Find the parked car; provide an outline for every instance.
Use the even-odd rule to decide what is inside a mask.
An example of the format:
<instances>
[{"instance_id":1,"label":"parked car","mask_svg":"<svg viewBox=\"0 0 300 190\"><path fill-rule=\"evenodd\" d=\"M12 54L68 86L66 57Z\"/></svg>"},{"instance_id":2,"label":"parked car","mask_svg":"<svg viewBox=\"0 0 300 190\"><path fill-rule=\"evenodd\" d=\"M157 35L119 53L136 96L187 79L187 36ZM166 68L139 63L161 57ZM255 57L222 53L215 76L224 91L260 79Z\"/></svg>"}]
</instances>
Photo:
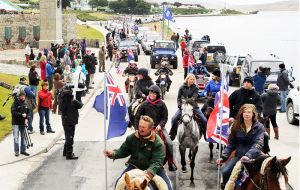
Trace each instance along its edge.
<instances>
[{"instance_id":1,"label":"parked car","mask_svg":"<svg viewBox=\"0 0 300 190\"><path fill-rule=\"evenodd\" d=\"M139 44L137 36L133 35L129 35L128 38L128 40L136 42L135 43L138 51L138 55L140 55L140 44Z\"/></svg>"},{"instance_id":2,"label":"parked car","mask_svg":"<svg viewBox=\"0 0 300 190\"><path fill-rule=\"evenodd\" d=\"M193 45L189 46L189 52L193 55L196 50L201 47L203 47L207 44L208 44L210 43L206 40L196 40L192 41L189 43Z\"/></svg>"},{"instance_id":3,"label":"parked car","mask_svg":"<svg viewBox=\"0 0 300 190\"><path fill-rule=\"evenodd\" d=\"M287 121L291 124L297 124L299 121L299 115L300 95L299 86L296 87L298 88L291 89L288 94L286 102L287 109L286 112Z\"/></svg>"},{"instance_id":4,"label":"parked car","mask_svg":"<svg viewBox=\"0 0 300 190\"><path fill-rule=\"evenodd\" d=\"M208 70L212 70L219 67L219 62L218 57L226 57L226 49L224 45L220 44L206 44L205 46L207 49L207 55L206 66Z\"/></svg>"},{"instance_id":5,"label":"parked car","mask_svg":"<svg viewBox=\"0 0 300 190\"><path fill-rule=\"evenodd\" d=\"M155 40L161 40L161 36L158 34L151 34L146 36L145 36L141 43L142 48L146 55L152 54L151 53L154 43Z\"/></svg>"},{"instance_id":6,"label":"parked car","mask_svg":"<svg viewBox=\"0 0 300 190\"><path fill-rule=\"evenodd\" d=\"M225 61L223 65L224 70L226 74L226 78L228 82L229 86L231 86L234 84L240 85L240 74L241 68L246 58L246 55L230 55L232 56L228 56Z\"/></svg>"},{"instance_id":7,"label":"parked car","mask_svg":"<svg viewBox=\"0 0 300 190\"><path fill-rule=\"evenodd\" d=\"M255 70L259 68L258 67L262 66L266 71L266 73L265 73L267 77L265 84L265 89L267 89L268 85L271 83L276 83L277 81L279 71L280 72L279 68L279 64L285 63L280 59L280 58L273 54L260 56L255 56L248 54L245 59L241 67L240 78L240 85L242 85L242 82L246 76L254 76L255 74ZM290 74L289 76L291 81L295 80L294 79Z\"/></svg>"},{"instance_id":8,"label":"parked car","mask_svg":"<svg viewBox=\"0 0 300 190\"><path fill-rule=\"evenodd\" d=\"M153 70L157 64L160 65L162 57L167 58L168 58L169 64L173 66L173 69L177 69L178 63L178 59L176 54L175 43L172 41L166 41L158 40L154 42L152 53L150 57L150 61L151 67Z\"/></svg>"},{"instance_id":9,"label":"parked car","mask_svg":"<svg viewBox=\"0 0 300 190\"><path fill-rule=\"evenodd\" d=\"M149 28L145 27L139 27L139 31L137 35L138 41L140 43L142 42L140 41L144 38L145 34L148 34L146 33L150 32Z\"/></svg>"},{"instance_id":10,"label":"parked car","mask_svg":"<svg viewBox=\"0 0 300 190\"><path fill-rule=\"evenodd\" d=\"M123 59L127 59L128 55L128 52L127 51L129 47L132 51L134 55L135 59L135 61L138 61L138 50L134 41L130 40L122 40L124 41L119 41L118 48L119 53L120 51L120 57L121 61Z\"/></svg>"}]
</instances>

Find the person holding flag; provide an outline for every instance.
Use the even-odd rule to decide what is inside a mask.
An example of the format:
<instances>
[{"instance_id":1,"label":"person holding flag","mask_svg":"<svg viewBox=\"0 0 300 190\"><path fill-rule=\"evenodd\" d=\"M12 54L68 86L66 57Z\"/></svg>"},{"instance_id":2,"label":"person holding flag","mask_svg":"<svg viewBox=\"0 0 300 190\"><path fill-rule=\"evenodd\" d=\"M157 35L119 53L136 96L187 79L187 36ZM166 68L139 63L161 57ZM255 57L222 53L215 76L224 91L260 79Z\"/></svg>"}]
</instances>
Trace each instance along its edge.
<instances>
[{"instance_id":1,"label":"person holding flag","mask_svg":"<svg viewBox=\"0 0 300 190\"><path fill-rule=\"evenodd\" d=\"M264 126L257 120L258 114L256 111L256 107L252 104L244 104L239 110L236 116L236 119L233 124L231 130L228 140L228 144L224 150L222 156L215 162L219 165L222 165L225 161L229 160L222 168L223 183L221 185L221 189L223 189L228 181L232 171L235 165L238 161L246 162L264 155L263 151L264 141Z\"/></svg>"}]
</instances>

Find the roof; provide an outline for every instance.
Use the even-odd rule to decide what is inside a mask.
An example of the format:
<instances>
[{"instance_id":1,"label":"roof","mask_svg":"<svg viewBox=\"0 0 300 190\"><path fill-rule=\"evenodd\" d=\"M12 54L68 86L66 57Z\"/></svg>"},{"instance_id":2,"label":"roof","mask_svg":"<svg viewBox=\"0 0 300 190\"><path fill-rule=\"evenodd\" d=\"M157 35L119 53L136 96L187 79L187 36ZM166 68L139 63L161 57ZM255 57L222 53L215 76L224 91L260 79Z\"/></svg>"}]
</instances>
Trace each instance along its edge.
<instances>
[{"instance_id":1,"label":"roof","mask_svg":"<svg viewBox=\"0 0 300 190\"><path fill-rule=\"evenodd\" d=\"M275 56L277 55L271 54L266 54L252 55L248 54L247 57L252 61L275 61L282 62L282 60L278 57Z\"/></svg>"},{"instance_id":2,"label":"roof","mask_svg":"<svg viewBox=\"0 0 300 190\"><path fill-rule=\"evenodd\" d=\"M8 0L0 0L0 9L3 9L9 11L23 11L23 9L13 3Z\"/></svg>"}]
</instances>

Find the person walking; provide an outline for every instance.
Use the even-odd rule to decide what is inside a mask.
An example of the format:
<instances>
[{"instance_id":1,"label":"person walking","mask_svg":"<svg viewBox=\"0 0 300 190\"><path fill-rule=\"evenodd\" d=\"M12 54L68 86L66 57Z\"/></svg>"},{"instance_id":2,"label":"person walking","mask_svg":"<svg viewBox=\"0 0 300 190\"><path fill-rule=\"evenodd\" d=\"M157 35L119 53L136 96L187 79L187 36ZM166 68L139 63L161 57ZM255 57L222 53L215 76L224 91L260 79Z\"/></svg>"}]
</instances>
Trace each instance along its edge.
<instances>
[{"instance_id":1,"label":"person walking","mask_svg":"<svg viewBox=\"0 0 300 190\"><path fill-rule=\"evenodd\" d=\"M265 69L261 66L255 71L255 75L253 76L254 86L255 89L259 95L262 95L264 91L264 88L267 77L266 76L264 72L263 74L263 69Z\"/></svg>"},{"instance_id":2,"label":"person walking","mask_svg":"<svg viewBox=\"0 0 300 190\"><path fill-rule=\"evenodd\" d=\"M103 46L102 45L99 51L99 72L105 72L105 47Z\"/></svg>"},{"instance_id":3,"label":"person walking","mask_svg":"<svg viewBox=\"0 0 300 190\"><path fill-rule=\"evenodd\" d=\"M29 80L29 85L31 90L35 96L35 104L36 102L37 94L39 82L40 80L40 76L38 74L35 69L36 69L36 66L34 65L32 65L29 72L28 76Z\"/></svg>"},{"instance_id":4,"label":"person walking","mask_svg":"<svg viewBox=\"0 0 300 190\"><path fill-rule=\"evenodd\" d=\"M46 56L44 55L43 54L39 63L40 68L40 72L41 80L43 81L47 81L46 72L46 67L47 63L46 60Z\"/></svg>"},{"instance_id":5,"label":"person walking","mask_svg":"<svg viewBox=\"0 0 300 190\"><path fill-rule=\"evenodd\" d=\"M80 43L81 56L82 56L83 58L86 53L86 49L87 45L86 46L86 41L84 38Z\"/></svg>"},{"instance_id":6,"label":"person walking","mask_svg":"<svg viewBox=\"0 0 300 190\"><path fill-rule=\"evenodd\" d=\"M176 32L174 32L170 39L170 40L174 42L175 48L177 50L176 42L177 38L176 34L174 33Z\"/></svg>"},{"instance_id":7,"label":"person walking","mask_svg":"<svg viewBox=\"0 0 300 190\"><path fill-rule=\"evenodd\" d=\"M29 58L30 61L34 61L35 59L35 55L33 51L33 48L31 48L31 52Z\"/></svg>"},{"instance_id":8,"label":"person walking","mask_svg":"<svg viewBox=\"0 0 300 190\"><path fill-rule=\"evenodd\" d=\"M28 41L27 44L25 48L25 62L27 67L29 67L29 66L30 58L29 60L31 52L30 44Z\"/></svg>"},{"instance_id":9,"label":"person walking","mask_svg":"<svg viewBox=\"0 0 300 190\"><path fill-rule=\"evenodd\" d=\"M52 130L50 122L50 111L52 108L52 95L50 91L48 89L49 87L47 82L43 82L42 84L42 88L38 93L38 111L40 119L39 124L40 129L40 133L41 135L45 135L44 128L44 120L46 120L46 125L47 133L54 133L56 132Z\"/></svg>"},{"instance_id":10,"label":"person walking","mask_svg":"<svg viewBox=\"0 0 300 190\"><path fill-rule=\"evenodd\" d=\"M59 100L59 95L61 91L65 85L66 84L63 80L62 78L61 80L61 75L59 73L55 73L53 80L54 92L54 101L52 111L53 114L56 114L56 112ZM58 109L58 114L60 115L61 113Z\"/></svg>"},{"instance_id":11,"label":"person walking","mask_svg":"<svg viewBox=\"0 0 300 190\"><path fill-rule=\"evenodd\" d=\"M14 141L14 152L16 157L18 157L20 153L26 156L27 156L31 155L26 152L25 132L25 128L29 118L29 110L25 101L26 94L22 91L20 91L18 95L18 98L15 99L11 107L12 120L12 124ZM20 147L19 144L19 137L20 139Z\"/></svg>"},{"instance_id":12,"label":"person walking","mask_svg":"<svg viewBox=\"0 0 300 190\"><path fill-rule=\"evenodd\" d=\"M266 132L270 135L270 121L271 121L275 135L275 137L274 138L278 140L279 138L279 133L278 126L276 121L277 105L278 101L280 101L280 97L278 94L279 87L275 84L269 84L266 93L262 94L261 99L262 97L263 107L263 113L265 125Z\"/></svg>"},{"instance_id":13,"label":"person walking","mask_svg":"<svg viewBox=\"0 0 300 190\"><path fill-rule=\"evenodd\" d=\"M188 68L189 64L188 66L189 53L187 49L186 51L185 49L183 59L182 58L182 63L184 71L184 80L187 76L188 72Z\"/></svg>"},{"instance_id":14,"label":"person walking","mask_svg":"<svg viewBox=\"0 0 300 190\"><path fill-rule=\"evenodd\" d=\"M176 51L179 47L179 42L180 36L178 32L176 35Z\"/></svg>"},{"instance_id":15,"label":"person walking","mask_svg":"<svg viewBox=\"0 0 300 190\"><path fill-rule=\"evenodd\" d=\"M184 53L187 47L187 45L184 39L182 37L180 44L182 55L183 58L184 54Z\"/></svg>"},{"instance_id":16,"label":"person walking","mask_svg":"<svg viewBox=\"0 0 300 190\"><path fill-rule=\"evenodd\" d=\"M288 87L294 88L294 87L291 83L288 76L288 72L285 67L285 64L283 63L281 64L279 64L280 72L279 71L277 81L277 85L279 88L280 95L281 101L281 109L280 111L281 113L286 112L286 98L288 91Z\"/></svg>"}]
</instances>

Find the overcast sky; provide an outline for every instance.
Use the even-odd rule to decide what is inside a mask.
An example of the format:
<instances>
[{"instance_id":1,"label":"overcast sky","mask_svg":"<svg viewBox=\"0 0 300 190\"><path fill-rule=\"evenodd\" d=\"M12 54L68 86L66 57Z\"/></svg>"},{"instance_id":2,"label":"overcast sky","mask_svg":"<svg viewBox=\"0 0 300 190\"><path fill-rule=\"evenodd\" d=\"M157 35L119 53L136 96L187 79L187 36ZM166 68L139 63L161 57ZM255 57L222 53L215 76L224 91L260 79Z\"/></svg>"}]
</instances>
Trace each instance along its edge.
<instances>
[{"instance_id":1,"label":"overcast sky","mask_svg":"<svg viewBox=\"0 0 300 190\"><path fill-rule=\"evenodd\" d=\"M226 3L233 4L244 4L242 5L249 4L260 4L271 3L281 1L286 1L284 0L223 0L224 2L226 1Z\"/></svg>"}]
</instances>

